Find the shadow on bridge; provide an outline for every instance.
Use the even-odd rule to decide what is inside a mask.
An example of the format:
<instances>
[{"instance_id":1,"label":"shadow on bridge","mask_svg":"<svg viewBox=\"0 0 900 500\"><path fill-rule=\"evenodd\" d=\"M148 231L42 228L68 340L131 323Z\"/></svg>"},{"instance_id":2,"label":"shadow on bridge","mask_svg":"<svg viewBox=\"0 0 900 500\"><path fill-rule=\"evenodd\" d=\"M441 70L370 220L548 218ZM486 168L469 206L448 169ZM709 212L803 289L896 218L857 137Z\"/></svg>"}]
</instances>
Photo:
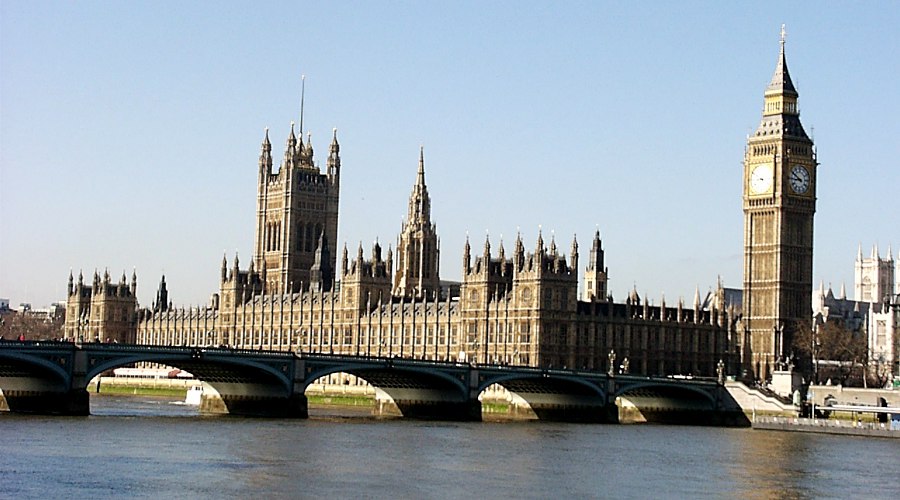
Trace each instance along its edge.
<instances>
[{"instance_id":1,"label":"shadow on bridge","mask_svg":"<svg viewBox=\"0 0 900 500\"><path fill-rule=\"evenodd\" d=\"M684 425L701 425L743 427L749 426L750 422L738 404L722 386L712 381L699 380L696 384L680 383L671 379L651 379L623 382L618 385L614 395L618 406L620 423L641 423L645 422Z\"/></svg>"},{"instance_id":2,"label":"shadow on bridge","mask_svg":"<svg viewBox=\"0 0 900 500\"><path fill-rule=\"evenodd\" d=\"M292 377L296 358L290 353L178 347L169 347L95 343L82 345L50 342L20 343L5 342L0 345L0 409L13 412L70 415L88 415L90 402L87 387L93 378L118 368L143 362L158 363L191 372L204 383L205 389L200 411L211 413L229 413L248 416L305 417L307 409L305 397L293 394Z\"/></svg>"},{"instance_id":3,"label":"shadow on bridge","mask_svg":"<svg viewBox=\"0 0 900 500\"><path fill-rule=\"evenodd\" d=\"M94 377L116 368L142 362L158 363L186 370L204 383L200 412L287 418L308 418L307 388L322 377L337 373L352 374L370 383L376 390L375 414L424 419L475 421L482 420L481 395L492 385L504 386L512 396L510 403L512 416L531 415L542 420L610 423L639 421L711 425L735 425L725 415L734 416L736 406L727 402L727 392L716 382L613 376L597 372L579 372L512 366L488 366L407 359L207 348L151 346L115 344L27 343L0 343L0 410L49 414L88 415L90 402L87 386Z\"/></svg>"}]
</instances>

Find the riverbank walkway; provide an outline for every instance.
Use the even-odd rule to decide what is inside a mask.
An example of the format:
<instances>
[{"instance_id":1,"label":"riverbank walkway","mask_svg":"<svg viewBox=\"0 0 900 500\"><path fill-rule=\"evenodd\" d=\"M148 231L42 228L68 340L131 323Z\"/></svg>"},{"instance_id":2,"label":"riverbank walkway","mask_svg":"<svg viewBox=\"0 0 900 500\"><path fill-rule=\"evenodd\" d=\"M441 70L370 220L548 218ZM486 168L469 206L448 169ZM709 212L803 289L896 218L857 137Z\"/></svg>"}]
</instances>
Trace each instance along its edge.
<instances>
[{"instance_id":1,"label":"riverbank walkway","mask_svg":"<svg viewBox=\"0 0 900 500\"><path fill-rule=\"evenodd\" d=\"M810 418L775 416L755 416L751 423L752 429L796 432L801 432L888 438L900 439L900 421L890 420L886 423L866 421L868 422L836 419Z\"/></svg>"}]
</instances>

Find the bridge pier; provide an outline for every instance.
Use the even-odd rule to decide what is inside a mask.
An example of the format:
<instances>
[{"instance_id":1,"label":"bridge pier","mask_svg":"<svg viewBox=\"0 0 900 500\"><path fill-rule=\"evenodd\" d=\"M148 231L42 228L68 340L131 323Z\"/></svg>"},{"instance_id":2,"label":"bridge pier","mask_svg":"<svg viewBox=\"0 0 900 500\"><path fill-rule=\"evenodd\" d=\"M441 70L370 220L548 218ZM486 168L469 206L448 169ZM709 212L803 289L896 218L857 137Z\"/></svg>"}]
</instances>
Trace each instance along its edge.
<instances>
[{"instance_id":1,"label":"bridge pier","mask_svg":"<svg viewBox=\"0 0 900 500\"><path fill-rule=\"evenodd\" d=\"M64 392L32 390L11 390L5 389L0 392L0 411L8 411L18 413L26 413L69 416L89 416L89 395L86 389L74 389Z\"/></svg>"},{"instance_id":2,"label":"bridge pier","mask_svg":"<svg viewBox=\"0 0 900 500\"><path fill-rule=\"evenodd\" d=\"M532 392L520 388L513 393L513 404L516 408L527 406L529 410L538 420L559 422L582 423L619 423L619 413L615 402L608 403L604 396L566 393Z\"/></svg>"},{"instance_id":3,"label":"bridge pier","mask_svg":"<svg viewBox=\"0 0 900 500\"><path fill-rule=\"evenodd\" d=\"M217 384L213 386L204 382L199 412L209 414L225 414L252 417L289 418L308 418L308 400L304 394L292 394L288 396L276 393L265 386L261 388L256 384Z\"/></svg>"},{"instance_id":4,"label":"bridge pier","mask_svg":"<svg viewBox=\"0 0 900 500\"><path fill-rule=\"evenodd\" d=\"M686 409L639 409L632 407L630 408L622 408L621 419L622 423L650 423L672 425L708 426L719 427L749 427L749 422L743 411L719 410L706 409L702 410Z\"/></svg>"},{"instance_id":5,"label":"bridge pier","mask_svg":"<svg viewBox=\"0 0 900 500\"><path fill-rule=\"evenodd\" d=\"M375 407L372 413L377 416L385 416L400 417L424 420L464 421L482 421L482 411L481 402L476 399L472 400L456 400L442 399L438 397L428 398L421 394L390 394L376 387Z\"/></svg>"},{"instance_id":6,"label":"bridge pier","mask_svg":"<svg viewBox=\"0 0 900 500\"><path fill-rule=\"evenodd\" d=\"M584 405L565 405L543 404L533 404L532 409L537 416L539 420L559 422L578 423L618 423L618 408L615 404L590 406Z\"/></svg>"}]
</instances>

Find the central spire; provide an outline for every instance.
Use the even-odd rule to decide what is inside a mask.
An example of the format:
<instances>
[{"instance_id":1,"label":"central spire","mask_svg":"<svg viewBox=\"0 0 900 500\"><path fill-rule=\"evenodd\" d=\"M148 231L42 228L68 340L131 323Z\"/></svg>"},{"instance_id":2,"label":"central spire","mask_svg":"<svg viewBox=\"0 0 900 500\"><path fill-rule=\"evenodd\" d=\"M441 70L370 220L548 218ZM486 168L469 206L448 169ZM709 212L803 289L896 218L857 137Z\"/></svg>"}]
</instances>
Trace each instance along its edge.
<instances>
[{"instance_id":1,"label":"central spire","mask_svg":"<svg viewBox=\"0 0 900 500\"><path fill-rule=\"evenodd\" d=\"M424 169L424 146L420 146L420 154L418 168L417 185L418 185L424 188L425 184Z\"/></svg>"},{"instance_id":2,"label":"central spire","mask_svg":"<svg viewBox=\"0 0 900 500\"><path fill-rule=\"evenodd\" d=\"M430 198L425 181L424 158L424 147L420 145L420 152L416 183L413 188L410 198L407 224L422 224L426 225L430 223Z\"/></svg>"},{"instance_id":3,"label":"central spire","mask_svg":"<svg viewBox=\"0 0 900 500\"><path fill-rule=\"evenodd\" d=\"M394 279L393 294L400 296L421 298L436 295L440 291L439 272L439 245L435 226L430 217L430 199L425 181L424 164L424 147L420 147L420 151L417 176L409 201L407 218L403 223L397 245L398 263Z\"/></svg>"}]
</instances>

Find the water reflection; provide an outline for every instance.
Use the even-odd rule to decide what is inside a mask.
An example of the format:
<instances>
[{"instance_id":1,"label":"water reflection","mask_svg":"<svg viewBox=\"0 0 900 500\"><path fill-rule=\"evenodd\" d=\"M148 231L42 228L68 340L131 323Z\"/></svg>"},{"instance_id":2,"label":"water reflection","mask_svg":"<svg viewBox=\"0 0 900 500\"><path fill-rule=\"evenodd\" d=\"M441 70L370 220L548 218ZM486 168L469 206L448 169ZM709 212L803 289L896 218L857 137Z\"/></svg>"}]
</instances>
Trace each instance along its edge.
<instances>
[{"instance_id":1,"label":"water reflection","mask_svg":"<svg viewBox=\"0 0 900 500\"><path fill-rule=\"evenodd\" d=\"M532 422L498 423L443 423L371 418L358 410L315 409L310 420L249 419L237 417L197 418L196 408L170 404L162 398L97 397L92 400L93 417L60 418L0 416L4 440L3 466L4 495L11 498L82 497L276 497L377 498L416 497L430 498L493 497L554 498L660 497L797 498L845 497L896 498L900 445L890 440L729 429L628 425L581 425Z\"/></svg>"}]
</instances>

